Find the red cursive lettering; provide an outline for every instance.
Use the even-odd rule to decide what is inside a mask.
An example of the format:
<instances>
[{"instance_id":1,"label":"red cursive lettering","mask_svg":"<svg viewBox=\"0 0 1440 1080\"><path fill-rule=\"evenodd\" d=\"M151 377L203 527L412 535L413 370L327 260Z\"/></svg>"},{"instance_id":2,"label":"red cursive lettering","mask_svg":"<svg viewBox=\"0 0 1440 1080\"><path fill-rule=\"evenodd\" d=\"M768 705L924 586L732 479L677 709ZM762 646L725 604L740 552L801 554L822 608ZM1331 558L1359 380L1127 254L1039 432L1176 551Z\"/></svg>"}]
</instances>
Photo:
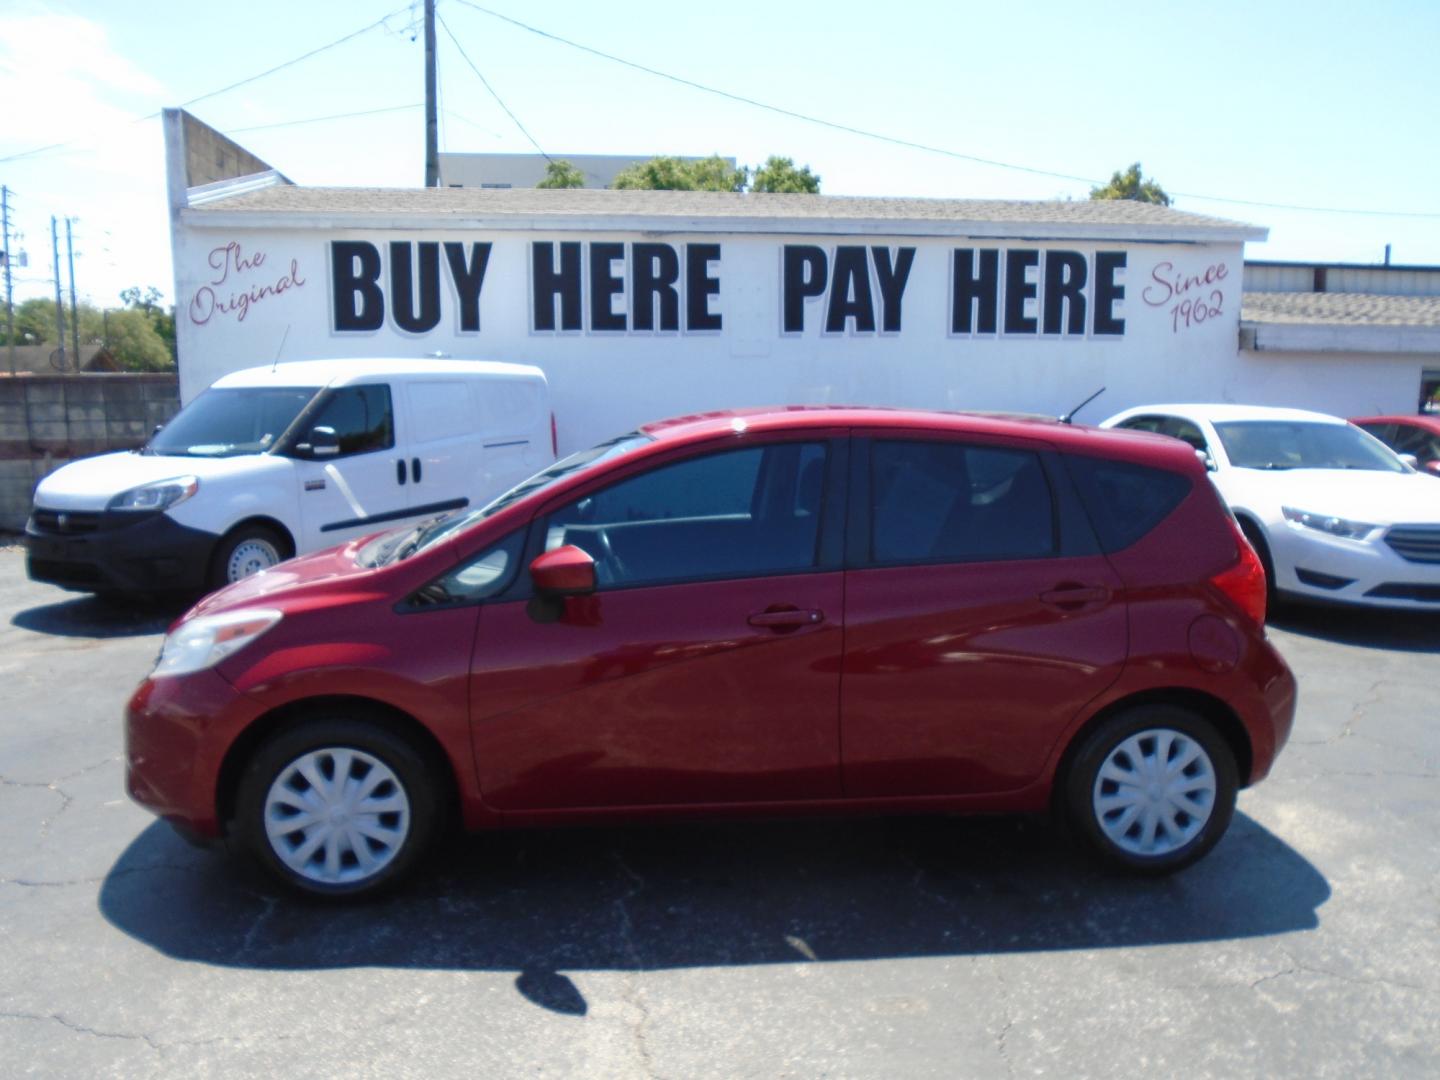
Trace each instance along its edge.
<instances>
[{"instance_id":1,"label":"red cursive lettering","mask_svg":"<svg viewBox=\"0 0 1440 1080\"><path fill-rule=\"evenodd\" d=\"M1157 264L1152 271L1152 284L1146 286L1142 293L1142 298L1147 305L1154 307L1164 306L1173 299L1195 290L1216 284L1228 278L1228 266L1224 263L1209 265L1202 274L1188 275L1176 272L1174 265L1168 260Z\"/></svg>"},{"instance_id":2,"label":"red cursive lettering","mask_svg":"<svg viewBox=\"0 0 1440 1080\"><path fill-rule=\"evenodd\" d=\"M271 281L255 284L238 291L230 291L228 296L222 296L215 287L226 283L231 277L254 272L264 265L266 252L257 251L247 256L238 242L232 241L224 246L211 249L207 259L208 264L218 275L196 290L188 307L189 318L196 325L206 325L217 315L233 315L237 322L243 322L253 306L271 297L282 295L292 289L302 287L306 282L299 272L298 259L291 259L288 272Z\"/></svg>"}]
</instances>

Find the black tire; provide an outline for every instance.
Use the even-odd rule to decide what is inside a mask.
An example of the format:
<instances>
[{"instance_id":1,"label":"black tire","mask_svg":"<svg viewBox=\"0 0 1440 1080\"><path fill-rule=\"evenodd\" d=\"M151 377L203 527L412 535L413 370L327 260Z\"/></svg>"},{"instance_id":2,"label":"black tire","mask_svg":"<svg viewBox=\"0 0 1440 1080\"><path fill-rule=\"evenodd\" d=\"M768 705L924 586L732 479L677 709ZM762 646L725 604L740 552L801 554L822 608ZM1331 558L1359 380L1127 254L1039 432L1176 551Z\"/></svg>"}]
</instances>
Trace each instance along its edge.
<instances>
[{"instance_id":1,"label":"black tire","mask_svg":"<svg viewBox=\"0 0 1440 1080\"><path fill-rule=\"evenodd\" d=\"M423 860L438 831L446 785L438 764L407 739L366 711L326 710L285 729L259 746L240 778L232 835L273 875L290 888L312 896L346 899L373 895L398 884ZM272 842L267 821L283 829L287 807L271 800L272 789L287 773L294 780L294 771L302 761L319 770L322 781L334 780L337 762L350 762L346 775L362 791L375 762L388 773L372 794L374 799L348 814L354 829L347 838L339 833L348 823L331 815L313 832L299 826ZM335 809L320 790L301 781L301 788L287 785L278 798L295 797ZM405 803L405 812L366 812L365 807L392 804L391 783ZM372 828L399 835L393 843L382 843L360 832L362 819ZM328 874L329 835L337 835L339 877ZM301 873L293 865L316 835L323 837ZM366 874L357 853L359 845L380 862L378 869ZM328 776L323 762L328 754L331 764Z\"/></svg>"},{"instance_id":2,"label":"black tire","mask_svg":"<svg viewBox=\"0 0 1440 1080\"><path fill-rule=\"evenodd\" d=\"M264 525L253 524L239 526L223 537L217 544L211 558L207 579L210 590L219 589L265 567L255 563L256 569L233 576L231 562L248 544L257 551L267 548L272 552L276 563L289 557L291 550L289 542L274 529Z\"/></svg>"},{"instance_id":3,"label":"black tire","mask_svg":"<svg viewBox=\"0 0 1440 1080\"><path fill-rule=\"evenodd\" d=\"M1276 609L1279 601L1275 581L1274 567L1268 543L1260 528L1247 519L1238 519L1242 533L1255 550L1264 570L1266 582L1266 613Z\"/></svg>"},{"instance_id":4,"label":"black tire","mask_svg":"<svg viewBox=\"0 0 1440 1080\"><path fill-rule=\"evenodd\" d=\"M1185 708L1159 704L1134 707L1106 720L1083 737L1063 776L1059 804L1071 834L1094 856L1112 868L1143 875L1163 875L1180 870L1206 855L1225 833L1233 815L1238 785L1235 758L1231 747L1209 721ZM1157 761L1162 740L1146 733L1167 733L1172 737L1170 761L1178 761L1183 755L1175 750L1198 748L1208 763L1197 759L1174 774L1174 785L1214 783L1210 796L1197 792L1208 813L1204 816L1177 809L1173 801L1160 802L1179 829L1173 833L1161 818L1150 832L1154 854L1144 850L1145 811L1154 790L1138 782L1144 775L1144 765ZM1141 754L1152 753L1145 763L1134 762L1138 783L1122 786L1100 773L1116 754L1115 768L1130 757L1125 743L1136 737ZM1126 826L1124 800L1133 794L1139 817ZM1112 810L1102 813L1101 799L1112 804ZM1123 828L1130 829L1117 840L1115 834Z\"/></svg>"}]
</instances>

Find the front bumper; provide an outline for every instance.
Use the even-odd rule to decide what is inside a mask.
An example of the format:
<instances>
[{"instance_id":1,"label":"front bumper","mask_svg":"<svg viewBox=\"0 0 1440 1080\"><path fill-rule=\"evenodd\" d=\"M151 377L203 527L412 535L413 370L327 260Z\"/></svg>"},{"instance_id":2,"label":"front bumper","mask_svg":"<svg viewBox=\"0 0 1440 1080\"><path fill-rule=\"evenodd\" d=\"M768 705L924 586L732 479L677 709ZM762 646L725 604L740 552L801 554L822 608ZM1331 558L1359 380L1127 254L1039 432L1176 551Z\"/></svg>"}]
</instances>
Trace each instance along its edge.
<instances>
[{"instance_id":1,"label":"front bumper","mask_svg":"<svg viewBox=\"0 0 1440 1080\"><path fill-rule=\"evenodd\" d=\"M36 505L26 527L27 570L31 579L78 591L152 592L204 590L211 556L217 535L181 525L164 513L100 512L61 511Z\"/></svg>"},{"instance_id":2,"label":"front bumper","mask_svg":"<svg viewBox=\"0 0 1440 1080\"><path fill-rule=\"evenodd\" d=\"M1416 557L1416 548L1400 545L1413 556L1409 559L1384 539L1409 526L1392 526L1363 541L1340 539L1312 529L1286 523L1271 527L1267 534L1278 591L1301 598L1402 610L1440 610L1440 562ZM1440 527L1434 527L1435 543L1440 547Z\"/></svg>"},{"instance_id":3,"label":"front bumper","mask_svg":"<svg viewBox=\"0 0 1440 1080\"><path fill-rule=\"evenodd\" d=\"M133 800L172 824L188 838L202 840L218 837L222 830L218 807L220 775L225 755L239 733L263 712L263 708L240 693L212 669L184 676L146 679L134 692L125 712L126 790Z\"/></svg>"}]
</instances>

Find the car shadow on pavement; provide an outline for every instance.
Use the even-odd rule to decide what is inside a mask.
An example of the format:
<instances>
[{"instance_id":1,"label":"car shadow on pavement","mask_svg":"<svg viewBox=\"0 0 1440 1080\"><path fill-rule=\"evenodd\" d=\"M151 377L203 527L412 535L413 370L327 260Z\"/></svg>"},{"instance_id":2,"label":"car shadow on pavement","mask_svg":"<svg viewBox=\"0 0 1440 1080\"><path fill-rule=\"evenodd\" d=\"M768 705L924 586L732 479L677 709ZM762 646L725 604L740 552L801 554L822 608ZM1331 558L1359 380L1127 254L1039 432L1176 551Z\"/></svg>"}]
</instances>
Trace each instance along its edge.
<instances>
[{"instance_id":1,"label":"car shadow on pavement","mask_svg":"<svg viewBox=\"0 0 1440 1080\"><path fill-rule=\"evenodd\" d=\"M1334 605L1313 605L1287 604L1270 612L1266 623L1280 630L1341 644L1397 651L1422 652L1440 652L1440 612L1372 609Z\"/></svg>"},{"instance_id":2,"label":"car shadow on pavement","mask_svg":"<svg viewBox=\"0 0 1440 1080\"><path fill-rule=\"evenodd\" d=\"M91 595L83 595L19 611L11 617L11 624L24 630L56 636L108 639L162 633L185 610L189 602L181 599L140 599L124 602L108 600Z\"/></svg>"},{"instance_id":3,"label":"car shadow on pavement","mask_svg":"<svg viewBox=\"0 0 1440 1080\"><path fill-rule=\"evenodd\" d=\"M243 860L191 849L159 822L143 831L117 861L100 889L99 908L112 925L170 958L269 971L381 966L515 972L515 989L533 1004L564 1014L584 1015L589 1005L567 972L844 961L1143 946L1249 938L1313 928L1331 889L1314 865L1252 819L1238 813L1226 838L1208 858L1181 874L1157 880L1110 875L1087 864L1046 828L1023 819L889 819L582 829L491 834L451 841L411 885L388 897L352 907L308 901L284 894Z\"/></svg>"}]
</instances>

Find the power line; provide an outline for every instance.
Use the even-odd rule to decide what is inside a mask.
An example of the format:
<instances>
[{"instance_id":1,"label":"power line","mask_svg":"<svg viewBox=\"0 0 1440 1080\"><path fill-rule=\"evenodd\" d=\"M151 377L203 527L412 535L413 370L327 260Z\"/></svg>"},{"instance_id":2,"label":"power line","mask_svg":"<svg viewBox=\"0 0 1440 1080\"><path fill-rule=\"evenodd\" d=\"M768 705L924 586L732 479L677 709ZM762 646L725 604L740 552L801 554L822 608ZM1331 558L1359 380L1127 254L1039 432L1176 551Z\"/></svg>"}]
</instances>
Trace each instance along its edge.
<instances>
[{"instance_id":1,"label":"power line","mask_svg":"<svg viewBox=\"0 0 1440 1080\"><path fill-rule=\"evenodd\" d=\"M461 56L471 68L494 99L541 155L549 162L553 161L513 112L505 104L468 55L444 20L437 15L437 20L455 45Z\"/></svg>"},{"instance_id":2,"label":"power line","mask_svg":"<svg viewBox=\"0 0 1440 1080\"><path fill-rule=\"evenodd\" d=\"M323 122L351 118L361 117L420 108L423 103L413 103L411 104L344 113L231 129L227 129L227 133L236 134Z\"/></svg>"},{"instance_id":3,"label":"power line","mask_svg":"<svg viewBox=\"0 0 1440 1080\"><path fill-rule=\"evenodd\" d=\"M200 102L211 99L274 74L348 42L386 24L389 19L411 10L408 4L359 29L259 73L180 103L179 108L187 108ZM35 148L0 158L0 163L15 161L70 146L78 140L68 140ZM135 118L130 122L138 123L158 117L161 112L158 110Z\"/></svg>"},{"instance_id":4,"label":"power line","mask_svg":"<svg viewBox=\"0 0 1440 1080\"><path fill-rule=\"evenodd\" d=\"M899 146L997 168L1099 186L1108 181L991 159L872 131L810 115L707 85L627 59L538 28L469 0L456 0L465 6L540 37L638 71L732 101L823 127ZM1195 193L1174 191L1172 196L1236 205L1307 212L1386 217L1440 218L1440 211L1399 211L1313 206L1232 198Z\"/></svg>"}]
</instances>

